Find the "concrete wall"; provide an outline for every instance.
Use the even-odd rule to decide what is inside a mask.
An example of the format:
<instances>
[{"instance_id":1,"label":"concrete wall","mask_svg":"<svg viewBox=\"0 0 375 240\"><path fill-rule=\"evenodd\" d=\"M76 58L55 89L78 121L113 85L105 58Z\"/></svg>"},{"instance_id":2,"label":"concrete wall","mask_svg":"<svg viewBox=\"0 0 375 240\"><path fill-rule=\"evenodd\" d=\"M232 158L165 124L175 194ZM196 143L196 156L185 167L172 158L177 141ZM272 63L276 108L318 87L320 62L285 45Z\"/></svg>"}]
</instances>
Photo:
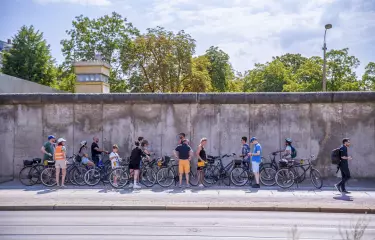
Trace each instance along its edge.
<instances>
[{"instance_id":1,"label":"concrete wall","mask_svg":"<svg viewBox=\"0 0 375 240\"><path fill-rule=\"evenodd\" d=\"M92 136L99 136L101 145L108 149L114 144L119 144L121 156L129 156L133 143L139 135L149 140L151 149L157 156L170 155L176 144L176 135L180 132L185 132L195 150L202 136L208 138L208 154L215 155L235 152L240 153L240 140L242 136L257 136L263 146L264 156L268 158L268 153L282 148L285 137L291 137L298 152L298 157L308 157L313 153L317 158L317 166L325 176L332 176L334 171L330 163L330 153L332 149L339 146L343 137L350 137L352 142L350 153L353 157L351 168L353 177L375 177L375 92L354 92L350 93L317 93L285 94L281 93L237 94L0 94L0 173L1 181L10 180L17 176L22 165L22 160L41 156L40 149L47 136L51 134L67 139L68 154L71 155L78 150L80 141L87 140L91 144Z\"/></svg>"},{"instance_id":2,"label":"concrete wall","mask_svg":"<svg viewBox=\"0 0 375 240\"><path fill-rule=\"evenodd\" d=\"M62 93L64 91L60 91L46 86L29 81L4 74L0 73L0 93L58 93L58 92Z\"/></svg>"}]
</instances>

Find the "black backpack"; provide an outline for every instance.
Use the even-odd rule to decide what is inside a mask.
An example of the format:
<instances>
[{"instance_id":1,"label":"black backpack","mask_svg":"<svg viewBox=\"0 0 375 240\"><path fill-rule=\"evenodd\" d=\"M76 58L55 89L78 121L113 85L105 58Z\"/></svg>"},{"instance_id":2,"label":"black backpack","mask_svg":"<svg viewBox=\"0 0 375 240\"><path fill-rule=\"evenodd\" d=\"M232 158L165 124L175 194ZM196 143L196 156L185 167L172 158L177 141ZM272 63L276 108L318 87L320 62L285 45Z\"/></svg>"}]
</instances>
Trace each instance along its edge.
<instances>
[{"instance_id":1,"label":"black backpack","mask_svg":"<svg viewBox=\"0 0 375 240\"><path fill-rule=\"evenodd\" d=\"M339 165L341 159L340 156L340 148L335 148L337 149L332 150L331 157L331 163L334 165Z\"/></svg>"}]
</instances>

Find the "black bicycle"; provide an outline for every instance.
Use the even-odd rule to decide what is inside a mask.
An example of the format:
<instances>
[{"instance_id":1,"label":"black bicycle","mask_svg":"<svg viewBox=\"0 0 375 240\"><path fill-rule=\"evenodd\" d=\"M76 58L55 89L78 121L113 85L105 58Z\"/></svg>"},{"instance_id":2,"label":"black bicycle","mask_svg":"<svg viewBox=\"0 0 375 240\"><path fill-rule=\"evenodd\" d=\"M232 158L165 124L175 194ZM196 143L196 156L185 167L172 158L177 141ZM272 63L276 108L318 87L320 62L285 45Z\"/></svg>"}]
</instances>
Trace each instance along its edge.
<instances>
[{"instance_id":1,"label":"black bicycle","mask_svg":"<svg viewBox=\"0 0 375 240\"><path fill-rule=\"evenodd\" d=\"M109 183L109 176L112 170L111 163L109 160L105 162L104 163L100 162L97 167L95 167L86 171L84 175L84 181L87 185L92 186L98 185L101 180L105 185L105 183ZM84 169L84 166L83 168L80 169Z\"/></svg>"},{"instance_id":2,"label":"black bicycle","mask_svg":"<svg viewBox=\"0 0 375 240\"><path fill-rule=\"evenodd\" d=\"M44 169L44 165L40 163L42 162L40 158L35 158L31 160L24 160L23 163L24 167L20 170L19 177L20 181L23 185L30 186L34 185L41 182L40 178L41 174Z\"/></svg>"},{"instance_id":3,"label":"black bicycle","mask_svg":"<svg viewBox=\"0 0 375 240\"><path fill-rule=\"evenodd\" d=\"M203 184L206 186L210 186L220 181L224 183L225 185L229 186L231 181L230 180L230 173L234 166L234 162L233 161L229 162L225 167L222 160L224 158L233 157L237 154L233 153L231 154L226 154L222 156L212 156L208 155L207 158L206 164L203 168L204 177L203 180Z\"/></svg>"},{"instance_id":4,"label":"black bicycle","mask_svg":"<svg viewBox=\"0 0 375 240\"><path fill-rule=\"evenodd\" d=\"M277 171L275 179L278 186L282 188L289 188L296 183L298 188L298 183L301 183L306 177L306 173L309 172L310 179L313 185L319 190L323 185L323 181L320 172L314 168L311 160L315 158L313 154L310 158L306 159L302 159L298 162L293 161L285 162L281 162L282 168ZM305 160L308 162L305 164Z\"/></svg>"}]
</instances>

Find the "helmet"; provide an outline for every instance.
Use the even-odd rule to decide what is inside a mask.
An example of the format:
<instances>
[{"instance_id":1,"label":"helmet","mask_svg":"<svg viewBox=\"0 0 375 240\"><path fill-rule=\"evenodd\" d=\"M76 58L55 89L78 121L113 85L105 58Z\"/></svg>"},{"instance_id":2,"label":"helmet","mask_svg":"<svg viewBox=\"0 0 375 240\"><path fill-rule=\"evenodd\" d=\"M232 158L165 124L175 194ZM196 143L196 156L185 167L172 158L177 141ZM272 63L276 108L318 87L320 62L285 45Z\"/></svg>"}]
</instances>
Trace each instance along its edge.
<instances>
[{"instance_id":1,"label":"helmet","mask_svg":"<svg viewBox=\"0 0 375 240\"><path fill-rule=\"evenodd\" d=\"M88 142L84 140L82 141L81 141L80 145L83 146L85 146L87 143Z\"/></svg>"},{"instance_id":2,"label":"helmet","mask_svg":"<svg viewBox=\"0 0 375 240\"><path fill-rule=\"evenodd\" d=\"M56 141L58 142L56 143L65 142L67 141L63 138L60 138Z\"/></svg>"},{"instance_id":3,"label":"helmet","mask_svg":"<svg viewBox=\"0 0 375 240\"><path fill-rule=\"evenodd\" d=\"M55 139L56 139L54 135L49 135L48 138L48 140Z\"/></svg>"},{"instance_id":4,"label":"helmet","mask_svg":"<svg viewBox=\"0 0 375 240\"><path fill-rule=\"evenodd\" d=\"M292 143L292 139L291 138L287 138L284 140L288 143Z\"/></svg>"},{"instance_id":5,"label":"helmet","mask_svg":"<svg viewBox=\"0 0 375 240\"><path fill-rule=\"evenodd\" d=\"M251 143L256 140L258 139L256 137L252 137L250 140L250 144Z\"/></svg>"}]
</instances>

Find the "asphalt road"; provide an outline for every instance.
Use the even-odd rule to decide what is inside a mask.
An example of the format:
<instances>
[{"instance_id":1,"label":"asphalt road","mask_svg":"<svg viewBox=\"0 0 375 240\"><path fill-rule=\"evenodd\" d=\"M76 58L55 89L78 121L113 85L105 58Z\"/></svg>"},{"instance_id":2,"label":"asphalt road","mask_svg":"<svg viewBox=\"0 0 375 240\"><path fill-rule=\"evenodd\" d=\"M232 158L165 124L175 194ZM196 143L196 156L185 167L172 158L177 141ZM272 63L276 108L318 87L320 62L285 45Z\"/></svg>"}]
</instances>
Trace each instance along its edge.
<instances>
[{"instance_id":1,"label":"asphalt road","mask_svg":"<svg viewBox=\"0 0 375 240\"><path fill-rule=\"evenodd\" d=\"M259 239L292 239L292 228L297 225L297 235L302 239L341 239L339 229L351 231L351 225L355 225L360 217L364 217L370 221L364 236L362 240L375 239L375 215L340 214L312 213L266 212L224 211L10 211L0 211L0 239L36 239L40 240L47 239L59 240L64 239L73 240L77 239L104 240L109 239L114 240L118 239L147 240L169 240L202 239L206 240L229 239Z\"/></svg>"}]
</instances>

